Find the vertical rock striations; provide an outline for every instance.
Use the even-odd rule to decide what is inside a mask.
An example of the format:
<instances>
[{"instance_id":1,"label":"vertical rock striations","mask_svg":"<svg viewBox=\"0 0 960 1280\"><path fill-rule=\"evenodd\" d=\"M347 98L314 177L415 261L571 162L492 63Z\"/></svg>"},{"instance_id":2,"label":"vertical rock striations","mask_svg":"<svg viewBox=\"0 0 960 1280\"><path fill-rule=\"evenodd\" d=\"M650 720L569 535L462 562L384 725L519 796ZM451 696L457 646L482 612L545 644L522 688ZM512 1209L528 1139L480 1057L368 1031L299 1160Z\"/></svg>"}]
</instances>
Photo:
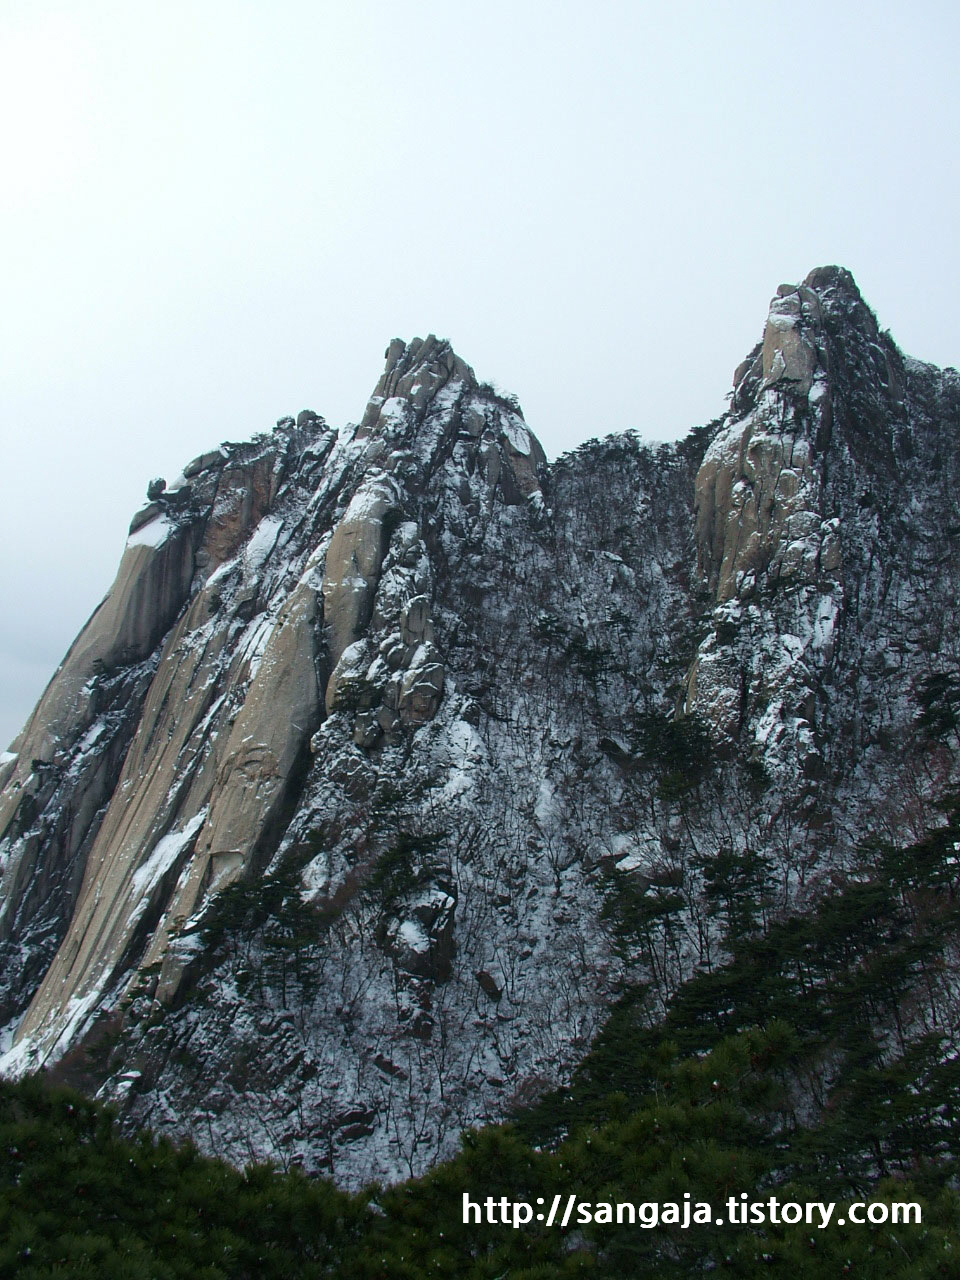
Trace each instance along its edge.
<instances>
[{"instance_id":1,"label":"vertical rock striations","mask_svg":"<svg viewBox=\"0 0 960 1280\"><path fill-rule=\"evenodd\" d=\"M766 916L809 908L872 829L903 840L937 821L935 798L958 776L949 715L960 659L957 577L960 386L957 376L905 358L878 327L848 272L831 266L777 291L759 346L737 371L729 412L677 445L650 450L629 434L587 444L549 467L513 400L482 384L442 340L394 341L360 424L335 433L308 410L257 440L204 454L168 489L157 480L132 532L116 584L64 661L2 771L0 977L10 1073L98 1050L97 1076L131 1123L143 1120L239 1161L262 1155L330 1171L346 1184L416 1172L451 1149L460 1133L563 1079L583 1053L625 974L648 982L651 1018L678 983L732 945L731 914L718 909L731 865ZM626 884L638 905L630 949L612 935L602 907ZM119 1039L107 1055L102 1020Z\"/></svg>"}]
</instances>

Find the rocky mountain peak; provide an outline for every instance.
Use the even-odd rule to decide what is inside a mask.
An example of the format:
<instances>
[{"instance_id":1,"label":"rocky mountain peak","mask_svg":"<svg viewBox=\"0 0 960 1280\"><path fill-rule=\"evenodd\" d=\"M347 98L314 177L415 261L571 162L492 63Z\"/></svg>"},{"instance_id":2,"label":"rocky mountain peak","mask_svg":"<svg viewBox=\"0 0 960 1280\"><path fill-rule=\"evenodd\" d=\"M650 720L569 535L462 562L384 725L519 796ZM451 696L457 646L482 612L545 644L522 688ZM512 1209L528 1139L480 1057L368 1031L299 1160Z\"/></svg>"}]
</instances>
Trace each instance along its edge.
<instances>
[{"instance_id":1,"label":"rocky mountain peak","mask_svg":"<svg viewBox=\"0 0 960 1280\"><path fill-rule=\"evenodd\" d=\"M420 420L431 403L449 387L449 395L460 396L477 387L476 379L472 369L456 355L448 341L429 335L426 339L414 338L408 343L394 338L385 352L386 367L369 401L359 428L359 434L363 436L379 432L390 438L396 437L411 420Z\"/></svg>"},{"instance_id":2,"label":"rocky mountain peak","mask_svg":"<svg viewBox=\"0 0 960 1280\"><path fill-rule=\"evenodd\" d=\"M472 368L456 355L448 341L429 334L426 339L414 338L408 343L398 338L393 339L385 351L385 368L373 394L382 400L395 396L406 398L419 398L418 402L421 406L448 381L455 380L469 387L476 387L476 379Z\"/></svg>"},{"instance_id":3,"label":"rocky mountain peak","mask_svg":"<svg viewBox=\"0 0 960 1280\"><path fill-rule=\"evenodd\" d=\"M542 447L526 425L518 403L486 384L479 384L471 367L456 355L449 343L430 334L426 339L393 340L385 352L386 365L358 426L344 436L344 441L365 442L358 462L364 473L388 475L416 502L426 497L428 487L439 494L445 469L452 468L450 483L471 486L476 474L485 480L484 494L476 494L483 507L495 499L509 503L525 500L540 490L540 475L547 463Z\"/></svg>"},{"instance_id":4,"label":"rocky mountain peak","mask_svg":"<svg viewBox=\"0 0 960 1280\"><path fill-rule=\"evenodd\" d=\"M956 492L960 492L960 391L956 377L904 359L873 319L848 271L828 266L776 291L757 346L738 371L728 413L681 445L649 450L630 434L593 443L548 466L514 399L483 383L442 339L395 340L360 423L335 432L308 410L253 441L200 454L169 487L156 481L134 522L117 583L76 642L0 771L0 1001L13 1073L102 1046L105 1026L120 1039L96 1077L131 1117L193 1137L234 1158L292 1154L349 1182L413 1173L451 1149L459 1132L564 1079L584 1052L626 969L639 966L654 1003L723 951L720 866L767 877L755 896L770 913L798 911L855 852L862 830L909 787L920 825L934 787L956 771L939 744L911 735L923 683L960 665ZM628 884L639 941L627 956L600 909L611 884Z\"/></svg>"},{"instance_id":5,"label":"rocky mountain peak","mask_svg":"<svg viewBox=\"0 0 960 1280\"><path fill-rule=\"evenodd\" d=\"M846 268L836 265L825 265L811 270L803 281L803 285L821 294L824 304L829 306L831 297L841 296L850 302L862 302L862 295L851 272Z\"/></svg>"},{"instance_id":6,"label":"rocky mountain peak","mask_svg":"<svg viewBox=\"0 0 960 1280\"><path fill-rule=\"evenodd\" d=\"M858 331L876 341L880 333L875 315L863 297L851 271L839 266L830 265L817 268L808 273L801 286L816 293L824 320L828 328L838 329L844 326Z\"/></svg>"}]
</instances>

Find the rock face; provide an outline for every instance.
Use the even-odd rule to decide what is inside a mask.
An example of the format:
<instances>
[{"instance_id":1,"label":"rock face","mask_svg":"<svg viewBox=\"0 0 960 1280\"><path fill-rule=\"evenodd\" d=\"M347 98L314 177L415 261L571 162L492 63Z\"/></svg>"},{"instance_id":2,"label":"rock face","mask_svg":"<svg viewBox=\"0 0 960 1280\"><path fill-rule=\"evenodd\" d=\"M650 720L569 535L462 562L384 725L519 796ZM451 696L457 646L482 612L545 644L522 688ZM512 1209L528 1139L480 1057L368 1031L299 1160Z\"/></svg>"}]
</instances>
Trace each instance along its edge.
<instances>
[{"instance_id":1,"label":"rock face","mask_svg":"<svg viewBox=\"0 0 960 1280\"><path fill-rule=\"evenodd\" d=\"M328 1171L347 1184L417 1172L454 1147L459 1132L562 1080L586 1050L626 966L640 966L651 987L651 1012L694 969L712 964L726 943L715 868L733 861L756 870L755 909L771 914L807 909L851 859L868 830L906 841L937 821L936 798L958 775L949 715L923 729L958 669L960 378L905 358L876 324L847 271L825 267L774 297L761 342L738 370L729 412L677 445L648 450L630 434L588 444L549 467L514 402L481 383L442 340L395 341L360 424L335 433L312 410L281 420L273 434L200 455L170 487L152 482L112 590L69 652L0 772L0 1000L10 1073L82 1058L131 1123L144 1121L241 1162L257 1154ZM626 957L604 924L603 899L625 876L647 905L643 953Z\"/></svg>"}]
</instances>

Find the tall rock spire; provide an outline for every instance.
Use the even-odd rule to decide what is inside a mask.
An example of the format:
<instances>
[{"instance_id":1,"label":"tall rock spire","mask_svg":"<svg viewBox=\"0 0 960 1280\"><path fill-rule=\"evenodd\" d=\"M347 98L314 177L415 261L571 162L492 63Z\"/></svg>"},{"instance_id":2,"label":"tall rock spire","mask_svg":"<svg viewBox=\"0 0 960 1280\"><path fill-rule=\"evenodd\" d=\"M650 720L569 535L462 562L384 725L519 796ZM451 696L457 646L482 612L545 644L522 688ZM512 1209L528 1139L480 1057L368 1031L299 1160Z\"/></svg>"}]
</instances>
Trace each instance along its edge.
<instances>
[{"instance_id":1,"label":"tall rock spire","mask_svg":"<svg viewBox=\"0 0 960 1280\"><path fill-rule=\"evenodd\" d=\"M831 266L776 291L758 345L738 370L728 413L679 444L647 449L631 434L588 443L549 466L514 400L483 384L441 339L390 343L384 372L358 424L336 432L306 410L268 435L201 455L136 515L117 583L69 653L0 774L0 996L7 1072L73 1062L91 1048L90 1069L124 1115L245 1163L253 1153L326 1170L351 1185L418 1172L456 1146L459 1133L568 1078L626 976L643 980L653 1015L689 975L714 964L726 941L704 879L721 857L766 868L761 902L768 913L803 911L855 855L865 831L929 827L941 788L960 779L954 753L920 724L918 698L959 670L960 380L902 355L877 325L848 272ZM610 933L603 896L625 876L637 908L634 953Z\"/></svg>"}]
</instances>

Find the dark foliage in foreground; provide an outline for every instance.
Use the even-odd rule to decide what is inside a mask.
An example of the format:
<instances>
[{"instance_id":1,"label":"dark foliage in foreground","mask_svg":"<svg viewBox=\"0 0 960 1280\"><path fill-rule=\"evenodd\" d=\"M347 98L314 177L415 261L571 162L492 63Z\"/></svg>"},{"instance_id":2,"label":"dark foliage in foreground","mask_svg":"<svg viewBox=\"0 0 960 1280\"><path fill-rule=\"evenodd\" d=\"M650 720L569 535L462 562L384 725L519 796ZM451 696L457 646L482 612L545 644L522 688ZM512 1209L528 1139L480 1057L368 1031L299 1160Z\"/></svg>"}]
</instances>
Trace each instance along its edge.
<instances>
[{"instance_id":1,"label":"dark foliage in foreground","mask_svg":"<svg viewBox=\"0 0 960 1280\"><path fill-rule=\"evenodd\" d=\"M465 1135L461 1153L416 1182L354 1196L296 1174L254 1166L242 1172L145 1134L135 1142L120 1137L107 1110L35 1079L0 1087L0 1277L102 1277L108 1280L251 1277L486 1277L684 1277L713 1271L732 1276L933 1278L960 1274L960 1202L954 1190L960 1154L960 1064L942 1008L957 935L960 827L955 812L947 825L911 850L865 849L860 871L808 916L735 932L730 960L682 987L662 1024L650 1027L642 987L629 987L570 1088L545 1099L510 1125ZM924 1214L920 1225L695 1227L580 1224L559 1227L462 1224L462 1197L544 1201L571 1193L589 1202L707 1201L719 1212L726 1198L746 1191L751 1199L916 1201ZM611 902L611 917L629 944L651 920L626 886ZM753 894L750 878L732 877L729 893Z\"/></svg>"}]
</instances>

